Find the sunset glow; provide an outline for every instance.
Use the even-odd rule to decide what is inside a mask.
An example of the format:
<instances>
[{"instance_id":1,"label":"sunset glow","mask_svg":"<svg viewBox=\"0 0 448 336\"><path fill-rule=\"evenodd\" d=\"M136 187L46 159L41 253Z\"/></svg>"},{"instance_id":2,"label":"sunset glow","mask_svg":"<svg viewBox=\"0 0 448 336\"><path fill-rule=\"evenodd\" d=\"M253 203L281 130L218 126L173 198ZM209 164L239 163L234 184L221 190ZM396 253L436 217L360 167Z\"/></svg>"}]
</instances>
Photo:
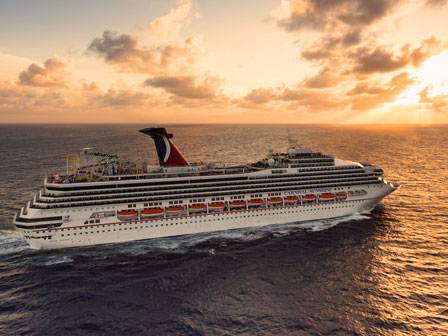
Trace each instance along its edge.
<instances>
[{"instance_id":1,"label":"sunset glow","mask_svg":"<svg viewBox=\"0 0 448 336\"><path fill-rule=\"evenodd\" d=\"M90 2L58 2L46 0L38 2L1 2L0 7L0 122L67 122L216 123L448 123L448 41L444 34L448 29L448 6L446 1L415 0L411 2L383 0L375 1L266 0L242 3L237 1L218 2L185 0L173 1L142 0L128 1L122 0Z\"/></svg>"}]
</instances>

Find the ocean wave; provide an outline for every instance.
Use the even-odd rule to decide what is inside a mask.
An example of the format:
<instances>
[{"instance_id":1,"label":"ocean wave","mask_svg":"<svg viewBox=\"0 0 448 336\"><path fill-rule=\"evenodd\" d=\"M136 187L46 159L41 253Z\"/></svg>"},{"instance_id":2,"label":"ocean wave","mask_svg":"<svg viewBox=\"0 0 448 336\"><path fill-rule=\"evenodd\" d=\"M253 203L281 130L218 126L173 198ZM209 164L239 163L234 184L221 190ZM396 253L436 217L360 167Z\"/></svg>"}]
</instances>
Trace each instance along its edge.
<instances>
[{"instance_id":1,"label":"ocean wave","mask_svg":"<svg viewBox=\"0 0 448 336\"><path fill-rule=\"evenodd\" d=\"M135 256L145 254L154 251L162 251L168 253L188 253L192 248L196 248L202 244L219 241L219 245L225 246L230 242L247 242L259 240L271 236L277 238L290 235L295 232L300 231L306 231L317 232L329 229L343 222L369 219L370 210L366 210L361 213L357 213L343 217L305 222L298 222L236 229L224 231L218 231L174 237L157 238L143 241L126 243L117 251L121 254L127 254ZM211 250L210 246L206 246L204 251L208 252ZM212 248L214 255L216 251Z\"/></svg>"},{"instance_id":2,"label":"ocean wave","mask_svg":"<svg viewBox=\"0 0 448 336\"><path fill-rule=\"evenodd\" d=\"M0 231L0 256L15 254L22 251L30 249L30 247L19 233L14 231L8 231Z\"/></svg>"},{"instance_id":3,"label":"ocean wave","mask_svg":"<svg viewBox=\"0 0 448 336\"><path fill-rule=\"evenodd\" d=\"M70 256L66 255L59 255L57 256L50 256L46 258L42 262L42 264L48 266L58 264L73 262L73 260Z\"/></svg>"}]
</instances>

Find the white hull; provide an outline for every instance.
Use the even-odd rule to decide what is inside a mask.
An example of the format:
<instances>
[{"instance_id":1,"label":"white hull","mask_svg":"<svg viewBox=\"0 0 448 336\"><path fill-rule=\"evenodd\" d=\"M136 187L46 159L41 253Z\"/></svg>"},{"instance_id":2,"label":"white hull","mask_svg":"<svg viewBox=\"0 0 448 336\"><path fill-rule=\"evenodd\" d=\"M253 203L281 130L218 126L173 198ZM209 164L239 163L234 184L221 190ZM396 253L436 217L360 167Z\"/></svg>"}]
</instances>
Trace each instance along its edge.
<instances>
[{"instance_id":1,"label":"white hull","mask_svg":"<svg viewBox=\"0 0 448 336\"><path fill-rule=\"evenodd\" d=\"M235 229L296 222L302 222L347 216L373 207L384 197L396 189L384 184L382 188L375 188L362 198L349 200L267 208L235 210L205 214L192 214L188 216L161 218L151 218L125 222L110 218L108 223L82 225L83 220L72 221L59 228L38 230L33 230L33 235L26 236L31 247L37 249L50 249L124 242L147 239ZM46 236L47 238L34 238L33 236Z\"/></svg>"}]
</instances>

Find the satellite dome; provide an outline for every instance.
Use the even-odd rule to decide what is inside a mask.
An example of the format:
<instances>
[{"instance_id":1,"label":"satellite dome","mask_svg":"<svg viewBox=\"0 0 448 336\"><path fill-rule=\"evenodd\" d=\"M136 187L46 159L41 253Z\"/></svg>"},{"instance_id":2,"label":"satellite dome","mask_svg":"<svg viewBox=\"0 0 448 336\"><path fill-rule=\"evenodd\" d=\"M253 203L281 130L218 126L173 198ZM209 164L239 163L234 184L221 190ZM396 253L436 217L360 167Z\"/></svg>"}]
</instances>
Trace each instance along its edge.
<instances>
[{"instance_id":1,"label":"satellite dome","mask_svg":"<svg viewBox=\"0 0 448 336\"><path fill-rule=\"evenodd\" d=\"M271 157L268 161L268 165L271 167L274 166L275 162L276 161L272 158Z\"/></svg>"}]
</instances>

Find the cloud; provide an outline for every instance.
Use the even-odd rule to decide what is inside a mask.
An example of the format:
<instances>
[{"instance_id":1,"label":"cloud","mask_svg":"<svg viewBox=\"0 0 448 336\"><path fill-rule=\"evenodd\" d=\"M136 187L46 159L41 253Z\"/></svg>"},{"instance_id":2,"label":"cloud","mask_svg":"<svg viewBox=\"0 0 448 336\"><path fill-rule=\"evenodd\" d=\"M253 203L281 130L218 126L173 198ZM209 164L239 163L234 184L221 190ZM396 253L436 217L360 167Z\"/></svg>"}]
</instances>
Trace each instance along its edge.
<instances>
[{"instance_id":1,"label":"cloud","mask_svg":"<svg viewBox=\"0 0 448 336\"><path fill-rule=\"evenodd\" d=\"M430 96L430 87L425 87L424 89L419 92L419 94L420 98L419 103L426 103L431 105L435 111L439 112L443 112L444 108L448 106L448 94L442 94L434 95Z\"/></svg>"},{"instance_id":2,"label":"cloud","mask_svg":"<svg viewBox=\"0 0 448 336\"><path fill-rule=\"evenodd\" d=\"M32 103L36 95L34 91L26 87L16 85L8 80L0 80L0 107L6 107L10 108L15 107L26 106Z\"/></svg>"},{"instance_id":3,"label":"cloud","mask_svg":"<svg viewBox=\"0 0 448 336\"><path fill-rule=\"evenodd\" d=\"M446 42L439 41L433 36L420 42L420 46L413 49L411 49L409 44L402 47L399 54L397 55L392 51L383 46L379 46L371 48L367 47L358 48L350 57L355 63L353 71L358 73L367 74L378 72L391 72L405 67L409 65L418 66L424 61L430 57L438 53L444 48L446 48Z\"/></svg>"},{"instance_id":4,"label":"cloud","mask_svg":"<svg viewBox=\"0 0 448 336\"><path fill-rule=\"evenodd\" d=\"M286 0L282 0L275 9L271 11L269 18L277 23L278 26L288 31L300 30L305 28L324 31L343 25L349 25L353 28L370 25L387 15L394 7L402 1L398 0L301 0L297 0L290 2Z\"/></svg>"},{"instance_id":5,"label":"cloud","mask_svg":"<svg viewBox=\"0 0 448 336\"><path fill-rule=\"evenodd\" d=\"M382 84L370 85L366 82L360 82L352 89L345 94L351 98L351 108L354 110L369 110L380 106L387 102L391 102L396 100L397 96L409 86L415 83L415 79L411 78L408 72L403 72L393 77L389 82Z\"/></svg>"},{"instance_id":6,"label":"cloud","mask_svg":"<svg viewBox=\"0 0 448 336\"><path fill-rule=\"evenodd\" d=\"M429 6L444 6L447 2L447 0L426 0L426 3L425 4Z\"/></svg>"},{"instance_id":7,"label":"cloud","mask_svg":"<svg viewBox=\"0 0 448 336\"><path fill-rule=\"evenodd\" d=\"M376 108L381 106L385 103L394 101L407 87L415 83L415 80L406 72L402 72L385 83L376 83L372 84L367 81L361 81L355 87L343 94L338 90L327 88L322 83L322 88L316 89L312 87L306 87L307 80L299 83L294 87L260 88L252 90L242 98L233 100L233 102L241 107L249 109L255 109L269 106L269 109L288 110L294 110L298 112L307 112L318 113L332 111L352 110L357 111L364 111ZM332 85L331 80L323 80L327 87ZM324 71L322 75L325 79L326 75Z\"/></svg>"},{"instance_id":8,"label":"cloud","mask_svg":"<svg viewBox=\"0 0 448 336\"><path fill-rule=\"evenodd\" d=\"M250 91L247 95L243 97L243 101L252 105L258 105L265 104L278 99L278 94L275 89L271 88L258 88L251 91Z\"/></svg>"},{"instance_id":9,"label":"cloud","mask_svg":"<svg viewBox=\"0 0 448 336\"><path fill-rule=\"evenodd\" d=\"M179 97L182 97L190 99L213 99L219 92L219 87L223 81L220 78L212 76L206 76L203 78L199 78L192 76L166 77L156 77L148 79L144 82L144 86L150 86L156 88L162 88L167 92Z\"/></svg>"},{"instance_id":10,"label":"cloud","mask_svg":"<svg viewBox=\"0 0 448 336\"><path fill-rule=\"evenodd\" d=\"M56 106L59 108L63 107L67 102L66 98L59 92L57 92L52 90L50 91L46 91L40 95L34 100L33 105L36 106L42 106L46 107L50 106L54 107Z\"/></svg>"},{"instance_id":11,"label":"cloud","mask_svg":"<svg viewBox=\"0 0 448 336\"><path fill-rule=\"evenodd\" d=\"M19 74L19 83L23 85L33 86L40 87L60 87L65 85L66 78L66 74L65 69L68 63L55 55L44 62L43 66L33 63L25 70Z\"/></svg>"},{"instance_id":12,"label":"cloud","mask_svg":"<svg viewBox=\"0 0 448 336\"><path fill-rule=\"evenodd\" d=\"M103 57L106 62L118 66L121 71L154 74L163 74L175 72L184 71L191 67L200 53L200 49L198 45L198 39L194 37L187 38L182 45L173 44L164 46L154 46L148 48L140 45L137 37L127 34L119 34L106 30L100 38L95 38L90 44L88 48L88 52Z\"/></svg>"},{"instance_id":13,"label":"cloud","mask_svg":"<svg viewBox=\"0 0 448 336\"><path fill-rule=\"evenodd\" d=\"M246 95L239 99L234 99L233 102L241 107L251 109L260 109L267 105L271 109L304 111L311 112L321 112L343 107L344 105L342 100L335 97L330 91L324 90L315 90L302 87L289 88L287 87L279 87L277 88L260 88L252 90Z\"/></svg>"},{"instance_id":14,"label":"cloud","mask_svg":"<svg viewBox=\"0 0 448 336\"><path fill-rule=\"evenodd\" d=\"M342 79L341 77L331 71L329 67L322 67L319 73L314 76L305 78L303 82L303 86L307 88L324 88L333 87L337 85Z\"/></svg>"},{"instance_id":15,"label":"cloud","mask_svg":"<svg viewBox=\"0 0 448 336\"><path fill-rule=\"evenodd\" d=\"M97 83L93 81L89 83L88 82L86 79L81 79L80 78L79 83L81 86L82 90L87 91L91 91L93 92L98 90L99 88L98 84Z\"/></svg>"},{"instance_id":16,"label":"cloud","mask_svg":"<svg viewBox=\"0 0 448 336\"><path fill-rule=\"evenodd\" d=\"M163 16L157 18L147 25L146 29L149 39L155 41L164 41L175 40L179 37L181 29L190 22L190 17L192 6L191 1L180 1L178 7L171 9L169 13Z\"/></svg>"},{"instance_id":17,"label":"cloud","mask_svg":"<svg viewBox=\"0 0 448 336\"><path fill-rule=\"evenodd\" d=\"M142 106L150 102L151 97L149 94L142 92L133 90L129 88L117 89L113 88L109 88L106 93L99 94L93 97L92 100L94 103L98 103L104 107L129 107Z\"/></svg>"}]
</instances>

